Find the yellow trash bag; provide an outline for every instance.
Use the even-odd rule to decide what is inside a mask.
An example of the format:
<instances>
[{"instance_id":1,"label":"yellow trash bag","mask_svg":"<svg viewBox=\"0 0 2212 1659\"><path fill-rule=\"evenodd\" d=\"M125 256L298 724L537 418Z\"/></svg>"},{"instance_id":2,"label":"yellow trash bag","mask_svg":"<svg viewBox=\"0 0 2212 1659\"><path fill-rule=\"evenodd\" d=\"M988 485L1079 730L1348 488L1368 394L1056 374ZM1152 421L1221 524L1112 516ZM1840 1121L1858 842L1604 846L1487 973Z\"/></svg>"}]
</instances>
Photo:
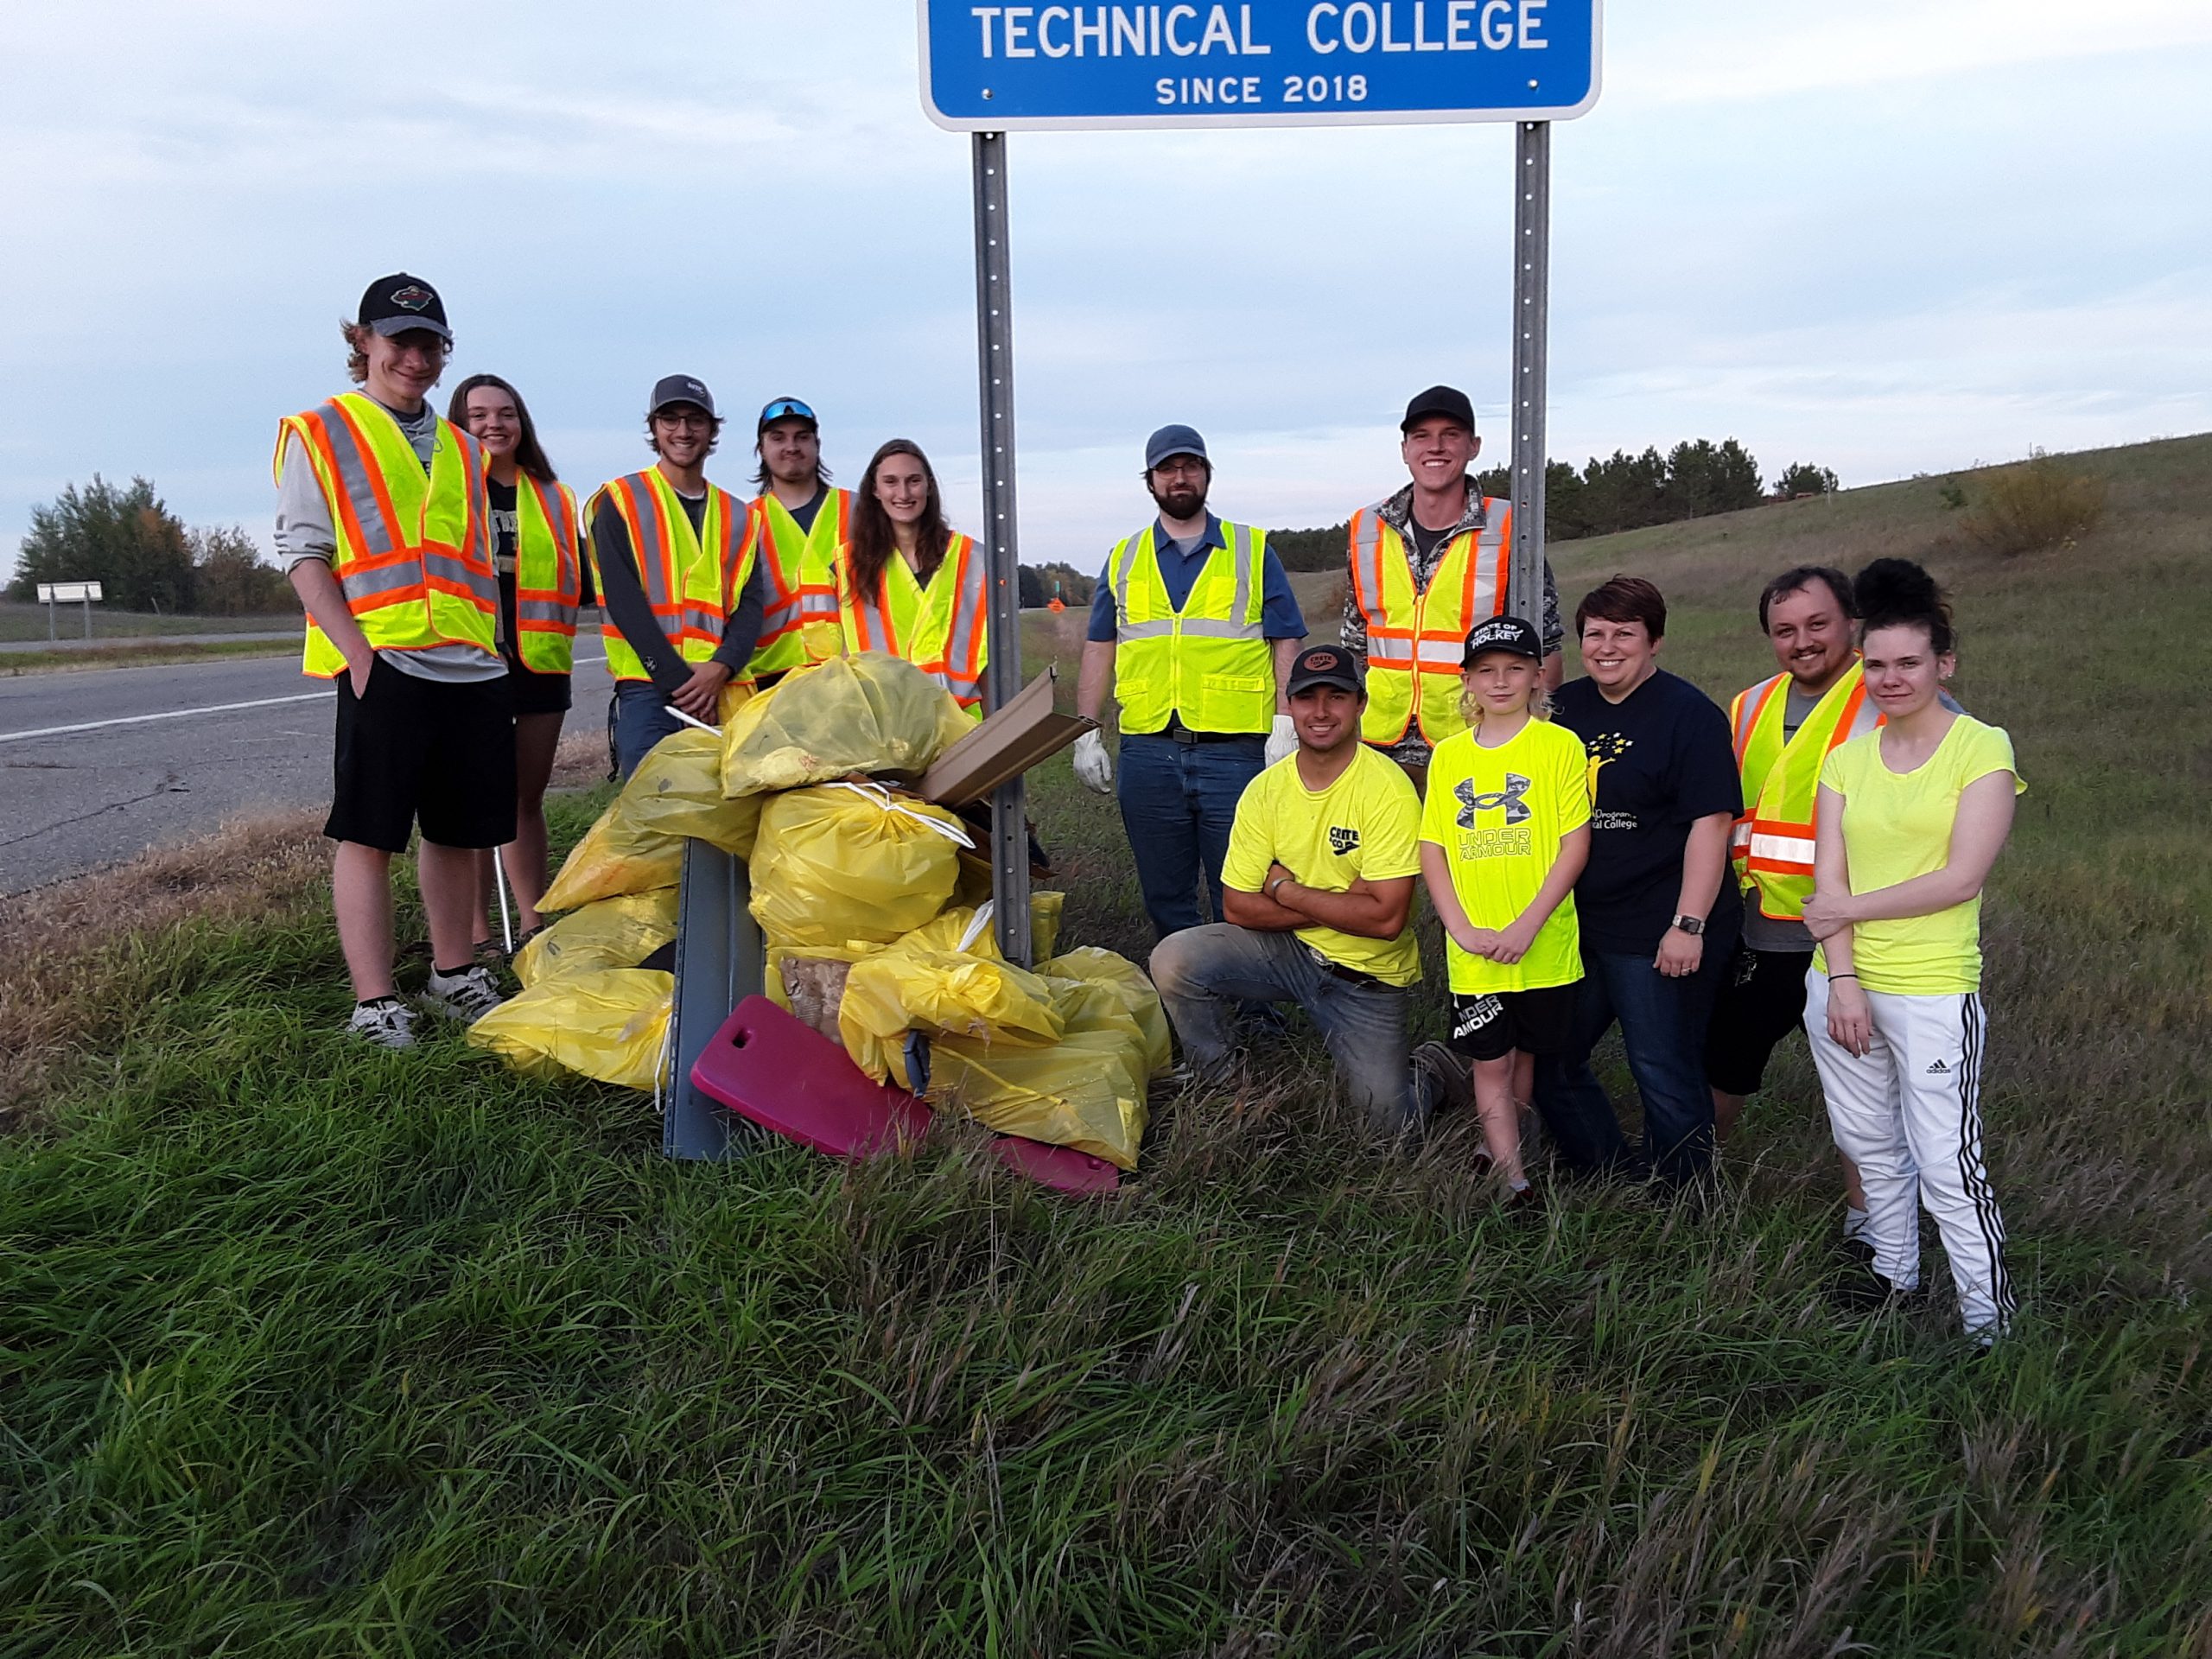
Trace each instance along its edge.
<instances>
[{"instance_id":1,"label":"yellow trash bag","mask_svg":"<svg viewBox=\"0 0 2212 1659\"><path fill-rule=\"evenodd\" d=\"M1147 1118L1146 1094L1147 1039L1120 987L1104 981L1054 979L1054 1004L1065 1023L1058 1043L1040 1048L964 1037L938 1038L930 1044L929 1101L941 1109L963 1110L988 1128L1086 1152L1126 1169L1135 1169ZM890 1054L890 1077L903 1087L912 1087L903 1048Z\"/></svg>"},{"instance_id":2,"label":"yellow trash bag","mask_svg":"<svg viewBox=\"0 0 2212 1659\"><path fill-rule=\"evenodd\" d=\"M1047 981L1005 960L995 942L988 912L953 910L853 965L847 978L839 1014L839 1030L849 1055L879 1082L889 1075L889 1051L903 1046L907 1032L919 1030L932 1037L961 1036L1004 1043L1035 1045L1057 1043L1065 1028Z\"/></svg>"},{"instance_id":3,"label":"yellow trash bag","mask_svg":"<svg viewBox=\"0 0 2212 1659\"><path fill-rule=\"evenodd\" d=\"M672 1004L673 975L665 972L628 968L566 974L531 988L488 1013L470 1027L466 1035L470 1044L499 1053L513 1069L532 1077L550 1078L569 1071L612 1084L651 1092L658 1080Z\"/></svg>"},{"instance_id":4,"label":"yellow trash bag","mask_svg":"<svg viewBox=\"0 0 2212 1659\"><path fill-rule=\"evenodd\" d=\"M878 785L835 783L775 795L761 809L759 837L751 862L751 910L772 946L888 944L935 917L947 905L956 880L957 851L969 838L954 817L938 807L893 796Z\"/></svg>"},{"instance_id":5,"label":"yellow trash bag","mask_svg":"<svg viewBox=\"0 0 2212 1659\"><path fill-rule=\"evenodd\" d=\"M544 928L518 951L512 963L515 974L526 988L569 973L637 966L677 936L679 890L672 887L594 901Z\"/></svg>"},{"instance_id":6,"label":"yellow trash bag","mask_svg":"<svg viewBox=\"0 0 2212 1659\"><path fill-rule=\"evenodd\" d=\"M1135 963L1116 953L1096 947L1079 947L1055 958L1039 959L1039 973L1052 981L1088 982L1109 989L1122 1000L1141 1035L1147 1077L1159 1077L1169 1071L1173 1064L1171 1027L1157 991L1143 971Z\"/></svg>"},{"instance_id":7,"label":"yellow trash bag","mask_svg":"<svg viewBox=\"0 0 2212 1659\"><path fill-rule=\"evenodd\" d=\"M828 782L854 772L921 773L944 748L974 728L952 695L911 664L884 653L870 652L850 658L840 657L791 671L772 689L737 710L722 734L722 792L734 798Z\"/></svg>"},{"instance_id":8,"label":"yellow trash bag","mask_svg":"<svg viewBox=\"0 0 2212 1659\"><path fill-rule=\"evenodd\" d=\"M759 823L760 803L725 799L720 790L720 736L686 728L658 743L564 863L539 906L542 911L568 911L602 899L675 886L680 877L684 837L697 837L743 858L750 853Z\"/></svg>"},{"instance_id":9,"label":"yellow trash bag","mask_svg":"<svg viewBox=\"0 0 2212 1659\"><path fill-rule=\"evenodd\" d=\"M1061 926L1065 895L1062 892L1032 889L1032 962L1041 964L1054 954ZM960 860L959 876L951 902L953 907L978 907L992 901L994 887L991 863L983 852L963 853Z\"/></svg>"}]
</instances>

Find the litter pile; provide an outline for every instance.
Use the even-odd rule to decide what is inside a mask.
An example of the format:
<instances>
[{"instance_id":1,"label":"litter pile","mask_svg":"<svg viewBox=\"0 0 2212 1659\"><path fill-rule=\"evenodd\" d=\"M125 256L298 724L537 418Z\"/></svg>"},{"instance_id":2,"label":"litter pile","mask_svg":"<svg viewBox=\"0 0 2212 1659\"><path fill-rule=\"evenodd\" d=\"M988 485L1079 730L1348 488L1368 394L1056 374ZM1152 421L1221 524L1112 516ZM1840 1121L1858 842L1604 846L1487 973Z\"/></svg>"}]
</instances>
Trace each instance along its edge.
<instances>
[{"instance_id":1,"label":"litter pile","mask_svg":"<svg viewBox=\"0 0 2212 1659\"><path fill-rule=\"evenodd\" d=\"M977 728L944 689L901 659L872 652L800 669L739 709L720 733L684 729L658 745L563 865L540 909L569 912L531 940L514 959L524 990L472 1027L468 1039L532 1076L569 1071L643 1090L664 1081L674 976L646 963L665 955L678 930L678 887L686 838L698 838L749 862L752 912L767 944L767 994L842 1048L866 1073L995 1128L1134 1167L1146 1120L1147 1083L1170 1065L1168 1027L1156 992L1136 966L1108 950L1085 948L1053 956L1063 894L1040 892L1033 898L1033 972L1005 959L990 925L990 868L957 815L913 791L934 760Z\"/></svg>"}]
</instances>

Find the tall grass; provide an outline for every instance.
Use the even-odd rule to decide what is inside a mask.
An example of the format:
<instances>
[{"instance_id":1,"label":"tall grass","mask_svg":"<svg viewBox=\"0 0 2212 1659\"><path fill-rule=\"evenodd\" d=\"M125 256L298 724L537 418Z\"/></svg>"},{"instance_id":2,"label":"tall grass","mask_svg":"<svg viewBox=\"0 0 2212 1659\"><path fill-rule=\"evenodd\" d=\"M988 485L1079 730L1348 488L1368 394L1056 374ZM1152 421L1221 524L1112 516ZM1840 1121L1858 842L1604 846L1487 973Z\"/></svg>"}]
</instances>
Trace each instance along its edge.
<instances>
[{"instance_id":1,"label":"tall grass","mask_svg":"<svg viewBox=\"0 0 2212 1659\"><path fill-rule=\"evenodd\" d=\"M1961 527L1964 534L1983 550L2002 556L2012 556L2056 546L2070 546L2095 525L2103 512L2107 490L2103 478L2078 469L2060 458L2038 452L2025 461L1994 470L1981 480Z\"/></svg>"},{"instance_id":2,"label":"tall grass","mask_svg":"<svg viewBox=\"0 0 2212 1659\"><path fill-rule=\"evenodd\" d=\"M1478 1130L1448 1121L1411 1160L1363 1154L1302 1038L1242 1093L1163 1098L1140 1176L1109 1204L1067 1204L1020 1182L950 1129L905 1157L843 1170L792 1148L714 1168L664 1162L650 1104L606 1090L521 1083L449 1038L412 1057L367 1057L342 1041L343 978L317 892L103 949L136 957L135 1001L0 1162L0 1654L1966 1655L2212 1655L2212 1391L2207 1389L2206 950L2212 909L2192 812L2212 720L2158 669L2212 618L2199 570L2212 475L2198 455L2120 458L2097 564L1957 566L1970 707L2013 728L2031 790L1991 902L1991 1150L2028 1300L2018 1335L1980 1363L1961 1354L1951 1310L1840 1322L1822 1296L1835 1210L1816 1092L1793 1045L1727 1154L1728 1195L1705 1215L1567 1188L1529 1222L1503 1215L1467 1173ZM1844 561L1936 524L1939 504L1870 492L1580 548L1560 573L1571 597L1615 567L1652 571L1677 607L1671 664L1723 693L1762 671L1746 581L1814 551ZM1115 823L1058 762L1038 778L1034 804L1069 892L1069 936L1140 951L1142 924ZM2063 635L2095 688L2042 671ZM598 797L560 803L556 836L577 834Z\"/></svg>"}]
</instances>

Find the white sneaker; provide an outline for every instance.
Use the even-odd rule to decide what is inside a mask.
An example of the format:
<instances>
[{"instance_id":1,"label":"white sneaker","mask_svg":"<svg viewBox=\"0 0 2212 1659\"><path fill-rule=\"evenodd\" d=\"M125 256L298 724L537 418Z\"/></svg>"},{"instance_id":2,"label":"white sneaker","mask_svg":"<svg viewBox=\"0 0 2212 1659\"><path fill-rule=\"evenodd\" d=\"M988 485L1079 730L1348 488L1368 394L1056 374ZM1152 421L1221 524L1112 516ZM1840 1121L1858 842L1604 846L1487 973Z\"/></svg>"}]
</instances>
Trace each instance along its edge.
<instances>
[{"instance_id":1,"label":"white sneaker","mask_svg":"<svg viewBox=\"0 0 2212 1659\"><path fill-rule=\"evenodd\" d=\"M348 1022L347 1031L378 1046L392 1051L407 1051L417 1046L416 1012L394 996L357 1005Z\"/></svg>"},{"instance_id":2,"label":"white sneaker","mask_svg":"<svg viewBox=\"0 0 2212 1659\"><path fill-rule=\"evenodd\" d=\"M429 976L423 1000L435 1011L470 1025L502 1004L505 1000L490 969L479 963L450 976L435 970Z\"/></svg>"}]
</instances>

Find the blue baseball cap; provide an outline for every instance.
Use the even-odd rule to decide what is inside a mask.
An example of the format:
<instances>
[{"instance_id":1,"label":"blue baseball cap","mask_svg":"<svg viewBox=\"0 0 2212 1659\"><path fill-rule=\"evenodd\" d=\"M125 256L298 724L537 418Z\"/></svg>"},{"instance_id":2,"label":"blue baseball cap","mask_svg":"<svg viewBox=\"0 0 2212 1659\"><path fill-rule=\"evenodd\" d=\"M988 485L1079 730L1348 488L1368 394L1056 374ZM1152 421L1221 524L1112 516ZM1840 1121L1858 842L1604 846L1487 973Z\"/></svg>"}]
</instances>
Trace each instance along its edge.
<instances>
[{"instance_id":1,"label":"blue baseball cap","mask_svg":"<svg viewBox=\"0 0 2212 1659\"><path fill-rule=\"evenodd\" d=\"M1209 461L1204 440L1195 429L1185 424L1171 424L1159 429L1148 439L1146 450L1146 468L1150 471L1176 455L1191 455L1204 461Z\"/></svg>"},{"instance_id":2,"label":"blue baseball cap","mask_svg":"<svg viewBox=\"0 0 2212 1659\"><path fill-rule=\"evenodd\" d=\"M756 430L762 433L771 425L785 419L798 419L818 428L818 418L811 407L796 397L782 397L772 400L764 406L758 421Z\"/></svg>"}]
</instances>

